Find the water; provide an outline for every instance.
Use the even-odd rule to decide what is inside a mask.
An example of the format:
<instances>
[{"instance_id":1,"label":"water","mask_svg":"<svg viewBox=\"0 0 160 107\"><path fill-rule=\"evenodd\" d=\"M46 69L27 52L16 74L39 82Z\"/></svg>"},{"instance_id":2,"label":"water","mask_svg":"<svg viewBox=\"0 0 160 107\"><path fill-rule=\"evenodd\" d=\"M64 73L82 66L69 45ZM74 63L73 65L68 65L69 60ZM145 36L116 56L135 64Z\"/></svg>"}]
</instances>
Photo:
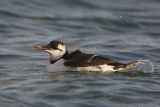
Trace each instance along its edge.
<instances>
[{"instance_id":1,"label":"water","mask_svg":"<svg viewBox=\"0 0 160 107\"><path fill-rule=\"evenodd\" d=\"M119 1L107 0L22 0L1 0L0 5L0 103L2 107L64 107L160 107L160 72L159 60L160 56L160 29L160 1L156 0L123 0ZM75 49L79 49L87 53L93 53L126 63L127 62L138 60L145 60L154 65L154 73L146 73L147 71L151 71L153 69L141 66L145 72L134 72L114 73L110 74L93 72L67 72L47 73L45 67L45 63L49 56L47 53L36 50L33 46L46 44L52 40L59 40L66 43L70 51L74 51Z\"/></svg>"}]
</instances>

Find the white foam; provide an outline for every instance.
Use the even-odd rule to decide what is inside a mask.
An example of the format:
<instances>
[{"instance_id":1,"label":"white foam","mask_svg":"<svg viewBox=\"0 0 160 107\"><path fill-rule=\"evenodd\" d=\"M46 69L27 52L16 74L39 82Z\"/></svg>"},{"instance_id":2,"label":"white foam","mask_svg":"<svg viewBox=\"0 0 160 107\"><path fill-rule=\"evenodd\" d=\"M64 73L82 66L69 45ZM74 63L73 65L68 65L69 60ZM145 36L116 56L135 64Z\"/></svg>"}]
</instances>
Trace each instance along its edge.
<instances>
[{"instance_id":1,"label":"white foam","mask_svg":"<svg viewBox=\"0 0 160 107\"><path fill-rule=\"evenodd\" d=\"M135 66L127 68L124 69L124 72L135 72L135 71L147 73L153 73L154 71L154 65L148 60L139 60L137 64Z\"/></svg>"}]
</instances>

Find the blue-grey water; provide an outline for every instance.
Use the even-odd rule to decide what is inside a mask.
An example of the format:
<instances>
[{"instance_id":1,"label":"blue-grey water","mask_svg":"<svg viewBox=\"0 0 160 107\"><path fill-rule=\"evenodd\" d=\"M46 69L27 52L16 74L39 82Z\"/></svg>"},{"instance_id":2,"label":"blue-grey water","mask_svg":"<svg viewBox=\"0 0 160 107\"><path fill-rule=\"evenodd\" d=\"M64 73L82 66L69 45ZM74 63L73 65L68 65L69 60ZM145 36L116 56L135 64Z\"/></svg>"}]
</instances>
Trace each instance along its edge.
<instances>
[{"instance_id":1,"label":"blue-grey water","mask_svg":"<svg viewBox=\"0 0 160 107\"><path fill-rule=\"evenodd\" d=\"M0 107L159 107L160 105L160 46L160 0L1 0L0 3ZM35 49L34 46L39 45L43 45L48 43L52 40L59 40L66 43L69 51L73 51L79 49L87 53L93 53L126 63L131 61L140 60L149 60L154 66L154 73L134 72L126 73L113 73L109 74L105 73L77 72L64 72L48 73L45 68L46 61L50 56L46 53ZM146 65L145 70L149 70Z\"/></svg>"}]
</instances>

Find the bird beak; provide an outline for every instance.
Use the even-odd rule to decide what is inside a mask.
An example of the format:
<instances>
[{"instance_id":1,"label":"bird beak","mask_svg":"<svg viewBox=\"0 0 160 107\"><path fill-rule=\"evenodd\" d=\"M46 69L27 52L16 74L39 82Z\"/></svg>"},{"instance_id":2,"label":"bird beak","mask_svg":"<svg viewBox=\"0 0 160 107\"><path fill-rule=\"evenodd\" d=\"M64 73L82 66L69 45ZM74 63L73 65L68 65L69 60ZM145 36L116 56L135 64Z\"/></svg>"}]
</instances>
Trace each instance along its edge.
<instances>
[{"instance_id":1,"label":"bird beak","mask_svg":"<svg viewBox=\"0 0 160 107\"><path fill-rule=\"evenodd\" d=\"M45 46L35 46L35 48L42 50L50 50L51 48L47 45Z\"/></svg>"}]
</instances>

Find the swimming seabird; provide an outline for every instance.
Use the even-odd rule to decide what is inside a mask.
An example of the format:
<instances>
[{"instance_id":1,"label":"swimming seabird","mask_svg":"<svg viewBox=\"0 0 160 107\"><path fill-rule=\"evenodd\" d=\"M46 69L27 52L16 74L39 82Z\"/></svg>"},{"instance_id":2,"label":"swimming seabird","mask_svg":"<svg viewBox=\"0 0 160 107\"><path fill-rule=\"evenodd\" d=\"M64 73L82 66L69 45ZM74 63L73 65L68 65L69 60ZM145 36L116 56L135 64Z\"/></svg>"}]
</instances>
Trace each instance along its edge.
<instances>
[{"instance_id":1,"label":"swimming seabird","mask_svg":"<svg viewBox=\"0 0 160 107\"><path fill-rule=\"evenodd\" d=\"M36 46L35 48L46 51L47 52L50 54L50 57L47 63L46 67L49 72L66 71L95 71L108 72L123 71L124 68L132 67L138 63L138 61L131 62L126 64L122 63L120 63L117 61L111 60L111 59L100 56L93 54L88 54L84 53L79 50L77 50L71 53L68 52L67 47L64 43L56 40L52 40L48 45L44 46Z\"/></svg>"}]
</instances>

